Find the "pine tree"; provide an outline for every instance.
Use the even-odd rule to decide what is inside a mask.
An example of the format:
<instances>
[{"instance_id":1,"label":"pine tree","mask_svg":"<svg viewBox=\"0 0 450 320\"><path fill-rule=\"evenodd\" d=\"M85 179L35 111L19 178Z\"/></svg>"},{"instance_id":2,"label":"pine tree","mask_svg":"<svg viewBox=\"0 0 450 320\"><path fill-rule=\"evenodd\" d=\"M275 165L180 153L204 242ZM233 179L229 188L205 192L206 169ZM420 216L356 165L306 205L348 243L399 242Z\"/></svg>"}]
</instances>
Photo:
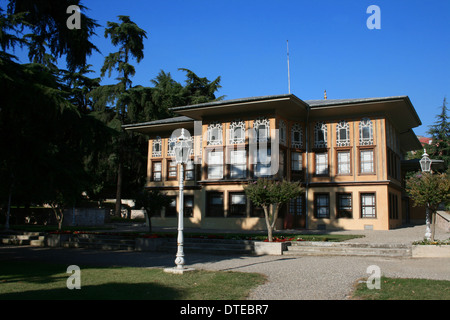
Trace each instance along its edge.
<instances>
[{"instance_id":1,"label":"pine tree","mask_svg":"<svg viewBox=\"0 0 450 320\"><path fill-rule=\"evenodd\" d=\"M432 138L433 142L427 147L427 152L430 156L430 158L444 161L445 169L448 169L450 166L450 124L447 113L448 111L447 105L446 98L444 98L442 108L440 114L436 116L436 121L434 125L429 126L428 134L430 134Z\"/></svg>"}]
</instances>

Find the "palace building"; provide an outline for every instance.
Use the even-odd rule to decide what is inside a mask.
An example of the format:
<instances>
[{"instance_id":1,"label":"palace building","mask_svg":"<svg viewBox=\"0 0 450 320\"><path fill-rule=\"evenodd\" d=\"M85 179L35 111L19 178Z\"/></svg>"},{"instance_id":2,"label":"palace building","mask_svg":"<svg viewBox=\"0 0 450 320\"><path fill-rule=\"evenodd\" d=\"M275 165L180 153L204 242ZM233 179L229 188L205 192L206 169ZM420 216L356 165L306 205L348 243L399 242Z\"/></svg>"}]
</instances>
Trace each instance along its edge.
<instances>
[{"instance_id":1,"label":"palace building","mask_svg":"<svg viewBox=\"0 0 450 320\"><path fill-rule=\"evenodd\" d=\"M422 124L408 96L385 97L381 98L302 100L292 94L284 94L213 102L172 108L177 117L137 124L125 125L124 129L145 134L149 137L148 146L147 188L160 190L172 198L171 204L152 215L152 226L176 226L179 206L178 192L179 182L178 178L179 170L174 158L174 145L182 127L188 133L193 145L190 160L185 166L184 203L185 227L212 229L260 230L266 229L263 210L249 202L242 187L260 177L301 181L305 192L301 196L286 203L280 211L276 229L304 228L311 229L386 230L400 226L409 220L409 202L403 187L402 158L407 151L421 149L421 144L412 129Z\"/></svg>"}]
</instances>

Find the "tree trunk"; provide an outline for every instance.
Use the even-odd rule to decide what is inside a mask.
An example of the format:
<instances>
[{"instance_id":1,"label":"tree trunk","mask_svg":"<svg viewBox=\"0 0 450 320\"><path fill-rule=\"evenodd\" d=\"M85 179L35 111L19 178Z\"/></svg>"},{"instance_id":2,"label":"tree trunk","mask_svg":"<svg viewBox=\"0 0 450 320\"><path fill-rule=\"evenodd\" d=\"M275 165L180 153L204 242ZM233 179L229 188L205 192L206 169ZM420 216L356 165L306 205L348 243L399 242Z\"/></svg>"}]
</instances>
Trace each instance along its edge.
<instances>
[{"instance_id":1,"label":"tree trunk","mask_svg":"<svg viewBox=\"0 0 450 320\"><path fill-rule=\"evenodd\" d=\"M431 231L431 241L435 241L435 233L436 217L436 210L433 210L432 213Z\"/></svg>"},{"instance_id":2,"label":"tree trunk","mask_svg":"<svg viewBox=\"0 0 450 320\"><path fill-rule=\"evenodd\" d=\"M272 226L270 222L268 210L267 206L263 206L263 208L265 215L265 219L267 228L268 236L268 241L271 242L273 241L273 230Z\"/></svg>"},{"instance_id":3,"label":"tree trunk","mask_svg":"<svg viewBox=\"0 0 450 320\"><path fill-rule=\"evenodd\" d=\"M11 201L13 189L13 183L12 181L10 188L8 197L8 201L7 210L5 226L5 230L9 230L10 227L9 223L10 219L10 215Z\"/></svg>"},{"instance_id":4,"label":"tree trunk","mask_svg":"<svg viewBox=\"0 0 450 320\"><path fill-rule=\"evenodd\" d=\"M148 228L150 235L152 232L152 224L151 220L150 211L149 212L146 208L145 210L146 222L147 222Z\"/></svg>"},{"instance_id":5,"label":"tree trunk","mask_svg":"<svg viewBox=\"0 0 450 320\"><path fill-rule=\"evenodd\" d=\"M121 201L122 181L122 158L123 157L119 156L119 161L117 173L117 184L116 195L115 212L115 216L121 217Z\"/></svg>"}]
</instances>

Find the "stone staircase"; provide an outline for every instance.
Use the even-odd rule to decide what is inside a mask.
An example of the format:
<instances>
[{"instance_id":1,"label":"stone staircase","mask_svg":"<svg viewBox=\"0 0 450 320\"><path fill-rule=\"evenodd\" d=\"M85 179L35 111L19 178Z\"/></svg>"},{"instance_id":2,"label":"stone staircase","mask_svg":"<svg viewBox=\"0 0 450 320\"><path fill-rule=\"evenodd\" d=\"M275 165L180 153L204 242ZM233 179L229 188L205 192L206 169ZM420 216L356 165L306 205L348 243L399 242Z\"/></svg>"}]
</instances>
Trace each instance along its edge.
<instances>
[{"instance_id":1,"label":"stone staircase","mask_svg":"<svg viewBox=\"0 0 450 320\"><path fill-rule=\"evenodd\" d=\"M4 245L22 245L41 246L45 246L45 233L33 232L9 232L5 233L0 233L0 243Z\"/></svg>"},{"instance_id":2,"label":"stone staircase","mask_svg":"<svg viewBox=\"0 0 450 320\"><path fill-rule=\"evenodd\" d=\"M360 256L383 257L411 258L412 254L412 249L411 245L399 244L388 244L376 243L378 244L366 243L338 242L318 242L301 241L297 242L293 242L287 247L287 251L283 252L283 255L300 256Z\"/></svg>"},{"instance_id":3,"label":"stone staircase","mask_svg":"<svg viewBox=\"0 0 450 320\"><path fill-rule=\"evenodd\" d=\"M131 237L115 235L101 234L74 234L66 240L61 242L61 246L65 248L85 248L103 250L116 250L135 251L135 239Z\"/></svg>"}]
</instances>

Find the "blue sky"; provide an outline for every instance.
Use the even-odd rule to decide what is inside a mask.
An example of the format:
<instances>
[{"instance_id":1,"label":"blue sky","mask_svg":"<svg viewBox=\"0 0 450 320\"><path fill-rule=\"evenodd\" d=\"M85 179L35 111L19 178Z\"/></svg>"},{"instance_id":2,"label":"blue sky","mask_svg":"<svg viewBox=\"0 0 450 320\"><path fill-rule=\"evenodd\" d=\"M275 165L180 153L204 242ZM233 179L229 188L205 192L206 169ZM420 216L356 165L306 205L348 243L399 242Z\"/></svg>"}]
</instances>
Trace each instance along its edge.
<instances>
[{"instance_id":1,"label":"blue sky","mask_svg":"<svg viewBox=\"0 0 450 320\"><path fill-rule=\"evenodd\" d=\"M322 99L325 89L329 99L395 96L408 95L422 121L422 126L413 130L420 135L425 135L429 125L433 124L445 96L450 100L450 1L444 0L370 0L319 0L311 1L289 0L197 0L155 1L133 0L90 0L82 3L90 9L85 14L98 21L101 26L92 40L103 53L91 56L89 60L93 70L99 71L106 55L117 50L103 37L106 21L118 21L117 15L127 15L148 33L143 61L135 65L137 72L132 80L134 85L151 85L150 80L155 78L161 69L171 73L175 80L183 82L186 75L177 68L188 68L198 75L212 80L221 75L222 88L217 95L225 95L229 99L288 93L286 40L289 40L291 92L303 100ZM368 30L366 20L372 15L365 12L370 5L377 5L381 10L381 30ZM115 80L104 78L104 84Z\"/></svg>"}]
</instances>

